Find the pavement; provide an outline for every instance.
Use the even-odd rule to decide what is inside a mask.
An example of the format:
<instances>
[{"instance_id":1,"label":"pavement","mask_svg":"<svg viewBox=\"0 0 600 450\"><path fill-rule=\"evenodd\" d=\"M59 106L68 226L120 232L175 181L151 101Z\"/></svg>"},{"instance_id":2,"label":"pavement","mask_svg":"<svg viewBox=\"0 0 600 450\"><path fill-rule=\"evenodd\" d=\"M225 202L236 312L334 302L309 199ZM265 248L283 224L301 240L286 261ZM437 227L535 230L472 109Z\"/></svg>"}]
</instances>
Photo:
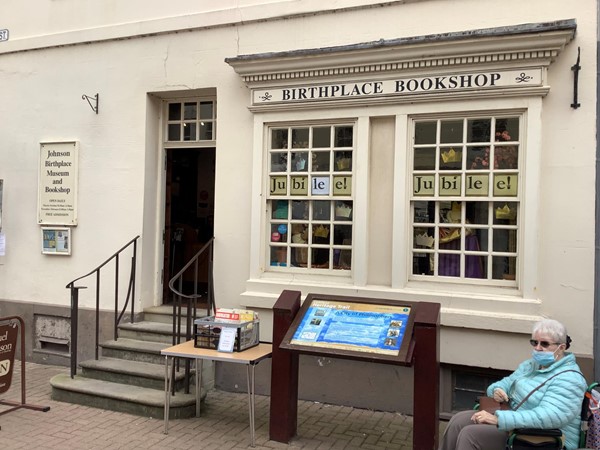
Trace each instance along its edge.
<instances>
[{"instance_id":1,"label":"pavement","mask_svg":"<svg viewBox=\"0 0 600 450\"><path fill-rule=\"evenodd\" d=\"M67 367L26 363L26 404L48 406L51 410L44 412L22 408L0 415L0 450L23 449L128 449L250 449L247 394L210 390L203 404L200 418L170 420L168 436L164 434L163 418L148 418L51 400L50 379L56 374L69 372ZM300 400L298 407L298 434L288 445L269 440L269 397L256 395L256 449L394 449L405 450L412 449L412 417L397 413L375 411ZM0 396L0 400L21 402L20 362L16 361L11 388ZM0 414L9 408L0 404Z\"/></svg>"}]
</instances>

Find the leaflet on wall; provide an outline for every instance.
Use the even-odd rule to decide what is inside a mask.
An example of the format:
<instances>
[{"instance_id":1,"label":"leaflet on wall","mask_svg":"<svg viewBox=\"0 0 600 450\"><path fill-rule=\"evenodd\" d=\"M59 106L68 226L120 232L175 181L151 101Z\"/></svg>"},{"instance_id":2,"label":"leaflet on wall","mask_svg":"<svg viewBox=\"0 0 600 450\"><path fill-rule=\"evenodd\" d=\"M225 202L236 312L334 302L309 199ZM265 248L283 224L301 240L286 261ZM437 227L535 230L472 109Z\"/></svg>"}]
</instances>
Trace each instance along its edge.
<instances>
[{"instance_id":1,"label":"leaflet on wall","mask_svg":"<svg viewBox=\"0 0 600 450\"><path fill-rule=\"evenodd\" d=\"M47 225L77 225L78 162L79 142L57 142L55 143L41 143L40 166L38 189L38 224Z\"/></svg>"},{"instance_id":2,"label":"leaflet on wall","mask_svg":"<svg viewBox=\"0 0 600 450\"><path fill-rule=\"evenodd\" d=\"M71 229L66 227L62 228L48 228L44 227L42 230L42 254L65 255L71 255Z\"/></svg>"},{"instance_id":3,"label":"leaflet on wall","mask_svg":"<svg viewBox=\"0 0 600 450\"><path fill-rule=\"evenodd\" d=\"M308 350L312 349L333 354L340 352L344 354L357 353L376 358L387 357L405 360L407 348L412 336L412 305L385 300L367 299L355 299L348 297L318 296L311 294L306 300L294 324L283 342L282 347Z\"/></svg>"}]
</instances>

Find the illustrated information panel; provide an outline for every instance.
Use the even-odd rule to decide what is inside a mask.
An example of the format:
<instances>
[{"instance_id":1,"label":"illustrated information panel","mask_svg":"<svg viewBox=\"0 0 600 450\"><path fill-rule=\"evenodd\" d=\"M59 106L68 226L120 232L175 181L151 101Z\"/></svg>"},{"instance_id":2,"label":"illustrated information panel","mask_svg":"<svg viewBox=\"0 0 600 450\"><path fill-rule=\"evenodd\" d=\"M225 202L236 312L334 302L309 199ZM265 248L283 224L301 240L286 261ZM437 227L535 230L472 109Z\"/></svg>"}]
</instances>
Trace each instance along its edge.
<instances>
[{"instance_id":1,"label":"illustrated information panel","mask_svg":"<svg viewBox=\"0 0 600 450\"><path fill-rule=\"evenodd\" d=\"M404 338L411 310L410 306L399 306L380 304L346 302L329 299L314 299L306 311L289 344L295 345L372 353L383 355L398 355Z\"/></svg>"}]
</instances>

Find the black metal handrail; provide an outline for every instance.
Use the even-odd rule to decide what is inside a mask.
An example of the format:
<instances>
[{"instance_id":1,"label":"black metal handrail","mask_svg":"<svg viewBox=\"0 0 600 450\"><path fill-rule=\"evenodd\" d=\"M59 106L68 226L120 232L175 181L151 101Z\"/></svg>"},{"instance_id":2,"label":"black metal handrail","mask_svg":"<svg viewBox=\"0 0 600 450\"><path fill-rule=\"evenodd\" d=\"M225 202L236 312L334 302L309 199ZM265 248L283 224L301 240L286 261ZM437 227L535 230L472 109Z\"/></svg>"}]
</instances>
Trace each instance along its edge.
<instances>
[{"instance_id":1,"label":"black metal handrail","mask_svg":"<svg viewBox=\"0 0 600 450\"><path fill-rule=\"evenodd\" d=\"M187 341L191 338L192 318L196 320L196 311L198 299L203 298L202 294L198 294L198 277L199 261L201 256L208 251L207 310L207 316L214 312L213 262L213 249L214 237L212 237L184 266L179 272L172 277L168 284L170 291L174 294L173 309L173 345L180 343L181 327L181 311L183 299L187 299L186 324L185 336ZM194 279L193 286L193 293L187 294L183 293L183 276L193 264Z\"/></svg>"},{"instance_id":2,"label":"black metal handrail","mask_svg":"<svg viewBox=\"0 0 600 450\"><path fill-rule=\"evenodd\" d=\"M172 277L168 284L170 291L174 294L173 303L173 335L172 340L173 346L181 342L181 312L184 298L186 302L186 322L185 335L186 341L190 340L192 336L192 325L197 316L197 300L203 297L198 291L199 259L208 251L207 301L207 316L214 312L215 308L214 299L213 274L213 251L214 237L212 237L184 266L177 274ZM193 265L193 292L188 294L183 293L183 276ZM189 394L190 378L190 359L185 359L185 392ZM176 369L176 364L172 365L172 378ZM174 394L174 384L171 392Z\"/></svg>"},{"instance_id":3,"label":"black metal handrail","mask_svg":"<svg viewBox=\"0 0 600 450\"><path fill-rule=\"evenodd\" d=\"M66 289L70 289L71 299L71 344L70 348L71 364L71 379L76 374L78 341L77 337L78 329L78 303L79 289L84 289L88 287L84 286L74 286L76 282L96 273L96 305L95 328L95 359L99 360L99 336L100 288L100 270L114 259L115 261L115 285L114 290L115 294L114 333L114 339L118 340L118 326L126 310L130 300L135 297L135 286L137 255L137 241L140 236L138 235L122 247L97 267L88 273L75 279L66 285ZM126 299L120 314L119 311L119 255L133 244L133 250L131 260L131 267ZM135 301L131 300L131 313L130 322L134 323L134 309Z\"/></svg>"}]
</instances>

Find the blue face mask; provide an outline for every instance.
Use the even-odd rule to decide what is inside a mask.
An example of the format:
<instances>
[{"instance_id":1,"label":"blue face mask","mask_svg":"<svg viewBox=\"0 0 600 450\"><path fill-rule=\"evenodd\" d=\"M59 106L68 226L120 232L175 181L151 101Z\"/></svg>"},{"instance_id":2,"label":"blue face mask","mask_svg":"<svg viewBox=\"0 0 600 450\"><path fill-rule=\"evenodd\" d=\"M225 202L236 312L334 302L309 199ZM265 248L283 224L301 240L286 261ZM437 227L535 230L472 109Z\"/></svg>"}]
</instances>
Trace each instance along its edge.
<instances>
[{"instance_id":1,"label":"blue face mask","mask_svg":"<svg viewBox=\"0 0 600 450\"><path fill-rule=\"evenodd\" d=\"M532 352L532 356L535 361L542 366L547 367L555 362L555 357L554 352L546 351L536 351L535 348Z\"/></svg>"}]
</instances>

